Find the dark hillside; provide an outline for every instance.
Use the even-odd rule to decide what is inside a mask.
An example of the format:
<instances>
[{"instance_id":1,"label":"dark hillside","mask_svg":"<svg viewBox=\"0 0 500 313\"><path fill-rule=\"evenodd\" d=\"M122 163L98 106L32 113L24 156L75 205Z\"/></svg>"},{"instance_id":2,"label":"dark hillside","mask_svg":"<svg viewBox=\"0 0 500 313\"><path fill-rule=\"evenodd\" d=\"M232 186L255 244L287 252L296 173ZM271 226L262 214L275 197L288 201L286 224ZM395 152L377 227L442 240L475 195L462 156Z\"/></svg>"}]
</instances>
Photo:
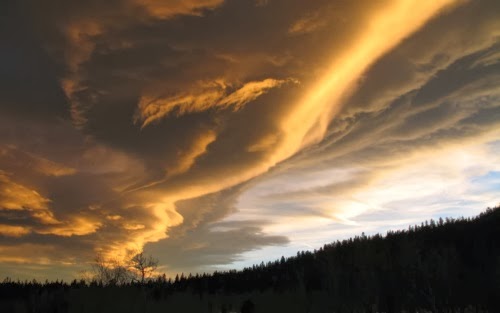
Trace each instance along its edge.
<instances>
[{"instance_id":1,"label":"dark hillside","mask_svg":"<svg viewBox=\"0 0 500 313\"><path fill-rule=\"evenodd\" d=\"M388 232L386 236L361 236L329 244L314 252L299 252L297 256L247 268L241 271L216 272L210 275L181 275L172 280L161 277L143 284L129 284L117 286L102 286L99 282L47 283L27 282L23 283L6 280L0 284L0 312L7 312L359 312L500 312L500 207L488 210L474 218L450 219L426 222L403 231Z\"/></svg>"}]
</instances>

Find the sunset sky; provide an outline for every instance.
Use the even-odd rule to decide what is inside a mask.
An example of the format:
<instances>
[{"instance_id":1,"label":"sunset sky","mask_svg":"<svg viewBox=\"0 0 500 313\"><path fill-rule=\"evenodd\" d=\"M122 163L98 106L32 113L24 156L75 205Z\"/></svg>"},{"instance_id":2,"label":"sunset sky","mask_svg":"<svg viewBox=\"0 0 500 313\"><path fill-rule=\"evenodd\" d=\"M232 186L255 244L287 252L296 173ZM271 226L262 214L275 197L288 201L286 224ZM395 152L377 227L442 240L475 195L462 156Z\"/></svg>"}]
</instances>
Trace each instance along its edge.
<instances>
[{"instance_id":1,"label":"sunset sky","mask_svg":"<svg viewBox=\"0 0 500 313\"><path fill-rule=\"evenodd\" d=\"M500 2L496 0L313 0L9 0L0 2L0 278L73 279L89 267L96 254L119 260L142 248L160 260L160 271L171 274L239 268L317 248L334 240L402 228L429 218L471 216L500 203Z\"/></svg>"}]
</instances>

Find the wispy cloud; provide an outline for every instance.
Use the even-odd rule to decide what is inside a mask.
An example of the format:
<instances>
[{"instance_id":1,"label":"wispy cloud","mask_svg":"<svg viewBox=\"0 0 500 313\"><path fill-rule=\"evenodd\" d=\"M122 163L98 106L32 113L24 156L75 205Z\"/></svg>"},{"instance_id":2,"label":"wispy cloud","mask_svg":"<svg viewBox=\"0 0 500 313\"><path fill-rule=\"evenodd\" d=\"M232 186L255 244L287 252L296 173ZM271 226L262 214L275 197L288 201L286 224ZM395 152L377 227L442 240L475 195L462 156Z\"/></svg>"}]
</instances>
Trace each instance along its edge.
<instances>
[{"instance_id":1,"label":"wispy cloud","mask_svg":"<svg viewBox=\"0 0 500 313\"><path fill-rule=\"evenodd\" d=\"M211 109L225 109L231 106L234 111L241 109L246 104L253 101L273 88L278 87L285 83L294 80L279 80L269 78L261 81L250 81L234 89L231 83L227 82L222 79L211 82L199 82L193 87L191 92L184 91L169 97L162 97L142 96L138 105L138 111L136 114L136 121L141 121L143 127L161 119L174 111L178 116L193 113L205 111Z\"/></svg>"}]
</instances>

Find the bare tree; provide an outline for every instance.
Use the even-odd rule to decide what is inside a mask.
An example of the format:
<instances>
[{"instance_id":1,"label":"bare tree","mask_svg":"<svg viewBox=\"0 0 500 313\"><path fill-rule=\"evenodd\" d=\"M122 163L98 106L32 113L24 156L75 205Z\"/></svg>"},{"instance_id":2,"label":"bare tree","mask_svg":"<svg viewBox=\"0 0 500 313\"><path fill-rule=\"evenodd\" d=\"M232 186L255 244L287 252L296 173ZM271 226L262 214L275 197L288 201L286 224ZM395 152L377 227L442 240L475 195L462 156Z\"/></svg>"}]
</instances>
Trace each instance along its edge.
<instances>
[{"instance_id":1,"label":"bare tree","mask_svg":"<svg viewBox=\"0 0 500 313\"><path fill-rule=\"evenodd\" d=\"M140 278L140 282L142 283L154 273L157 268L158 264L158 260L153 258L151 255L146 255L141 251L133 256L130 261L130 267L138 273Z\"/></svg>"},{"instance_id":2,"label":"bare tree","mask_svg":"<svg viewBox=\"0 0 500 313\"><path fill-rule=\"evenodd\" d=\"M158 265L158 261L150 255L146 255L143 251L136 253L126 261L122 261L105 259L102 255L98 254L92 264L90 272L86 272L85 275L87 280L94 280L105 285L120 285L131 282L136 281L143 283L153 275Z\"/></svg>"},{"instance_id":3,"label":"bare tree","mask_svg":"<svg viewBox=\"0 0 500 313\"><path fill-rule=\"evenodd\" d=\"M106 285L120 285L132 281L133 275L126 265L118 261L114 260L105 260L101 255L97 255L92 265L92 269L93 279Z\"/></svg>"}]
</instances>

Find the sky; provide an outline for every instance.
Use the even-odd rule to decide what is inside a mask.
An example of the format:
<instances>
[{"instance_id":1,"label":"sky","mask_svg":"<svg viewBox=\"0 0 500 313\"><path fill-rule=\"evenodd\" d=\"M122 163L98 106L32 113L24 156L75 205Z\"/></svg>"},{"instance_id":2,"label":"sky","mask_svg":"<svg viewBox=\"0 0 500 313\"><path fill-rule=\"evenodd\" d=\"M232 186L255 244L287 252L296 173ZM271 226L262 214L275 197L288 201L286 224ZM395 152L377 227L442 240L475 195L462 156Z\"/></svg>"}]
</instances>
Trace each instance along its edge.
<instances>
[{"instance_id":1,"label":"sky","mask_svg":"<svg viewBox=\"0 0 500 313\"><path fill-rule=\"evenodd\" d=\"M500 203L500 3L496 0L358 0L109 0L0 1L0 248L0 277L70 280L79 276L99 254L110 260L125 260L132 252L143 250L159 259L159 270L169 275L239 268L318 248L327 243L364 233L383 233L391 229L403 229L431 218L473 216Z\"/></svg>"}]
</instances>

